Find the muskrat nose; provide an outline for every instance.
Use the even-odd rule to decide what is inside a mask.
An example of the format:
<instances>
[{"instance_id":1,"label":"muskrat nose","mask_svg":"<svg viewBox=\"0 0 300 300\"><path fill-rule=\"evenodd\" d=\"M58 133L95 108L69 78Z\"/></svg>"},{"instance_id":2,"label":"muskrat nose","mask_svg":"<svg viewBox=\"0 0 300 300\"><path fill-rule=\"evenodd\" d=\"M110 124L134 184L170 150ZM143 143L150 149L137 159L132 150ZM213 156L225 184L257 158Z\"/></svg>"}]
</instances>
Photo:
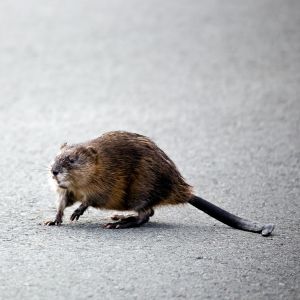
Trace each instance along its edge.
<instances>
[{"instance_id":1,"label":"muskrat nose","mask_svg":"<svg viewBox=\"0 0 300 300\"><path fill-rule=\"evenodd\" d=\"M56 176L60 173L56 170L52 170L53 175Z\"/></svg>"}]
</instances>

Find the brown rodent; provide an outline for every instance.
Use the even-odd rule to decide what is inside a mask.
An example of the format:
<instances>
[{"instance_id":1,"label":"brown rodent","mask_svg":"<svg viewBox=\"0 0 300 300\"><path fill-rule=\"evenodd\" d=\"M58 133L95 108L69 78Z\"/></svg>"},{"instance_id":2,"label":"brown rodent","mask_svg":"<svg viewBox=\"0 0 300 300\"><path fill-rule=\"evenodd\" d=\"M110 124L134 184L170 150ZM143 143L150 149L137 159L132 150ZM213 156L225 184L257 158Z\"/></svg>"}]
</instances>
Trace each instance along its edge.
<instances>
[{"instance_id":1,"label":"brown rodent","mask_svg":"<svg viewBox=\"0 0 300 300\"><path fill-rule=\"evenodd\" d=\"M108 209L125 211L129 210L137 212L137 216L113 216L114 222L104 225L105 228L123 228L136 227L148 222L150 217L154 214L153 208L157 206L189 203L213 217L226 224L238 229L260 233L265 236L269 235L274 228L274 224L262 224L244 219L238 217L193 194L192 187L187 184L171 160L156 144L146 137L138 134L119 131L107 133L88 142L74 145L62 144L61 151L57 156L51 168L51 173L56 184L59 198L59 204L55 220L45 222L46 225L61 225L64 209L78 201L82 204L71 214L71 220L77 220L89 206L102 209Z\"/></svg>"}]
</instances>

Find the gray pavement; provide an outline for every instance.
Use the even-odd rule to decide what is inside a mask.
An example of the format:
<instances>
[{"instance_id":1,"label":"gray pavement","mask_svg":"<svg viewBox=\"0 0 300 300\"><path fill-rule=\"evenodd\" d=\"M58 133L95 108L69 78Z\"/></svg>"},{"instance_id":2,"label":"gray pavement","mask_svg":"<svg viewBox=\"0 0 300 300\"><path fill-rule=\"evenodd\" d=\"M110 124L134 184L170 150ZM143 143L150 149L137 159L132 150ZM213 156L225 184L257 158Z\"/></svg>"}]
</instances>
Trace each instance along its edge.
<instances>
[{"instance_id":1,"label":"gray pavement","mask_svg":"<svg viewBox=\"0 0 300 300\"><path fill-rule=\"evenodd\" d=\"M219 1L129 0L125 1L33 0L1 0L0 5L0 169L0 299L275 299L300 299L300 262L299 207L300 185L300 2L283 0ZM40 226L42 221L55 215L55 196L48 183L47 167L62 143L84 141L114 129L135 131L152 137L171 157L198 194L238 215L277 224L274 235L266 239L256 234L233 230L189 206L160 208L151 222L142 228L115 231L102 229L100 225L104 223L112 212L91 209L76 223L72 224L67 220L73 209L67 209L65 224L58 228Z\"/></svg>"}]
</instances>

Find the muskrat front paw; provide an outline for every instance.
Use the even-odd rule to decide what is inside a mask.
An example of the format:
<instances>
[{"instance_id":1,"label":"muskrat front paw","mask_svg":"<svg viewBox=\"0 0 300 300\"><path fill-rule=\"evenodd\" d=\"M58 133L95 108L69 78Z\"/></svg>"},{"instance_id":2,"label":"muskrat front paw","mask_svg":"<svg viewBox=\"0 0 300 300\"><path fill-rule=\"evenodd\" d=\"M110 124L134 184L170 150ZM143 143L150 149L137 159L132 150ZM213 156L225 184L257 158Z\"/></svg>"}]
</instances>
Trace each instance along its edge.
<instances>
[{"instance_id":1,"label":"muskrat front paw","mask_svg":"<svg viewBox=\"0 0 300 300\"><path fill-rule=\"evenodd\" d=\"M80 219L78 218L83 214L79 211L75 210L70 217L71 222L72 221Z\"/></svg>"},{"instance_id":2,"label":"muskrat front paw","mask_svg":"<svg viewBox=\"0 0 300 300\"><path fill-rule=\"evenodd\" d=\"M62 222L61 220L56 220L52 221L48 220L50 221L46 221L45 220L44 225L49 226L54 226L55 225L60 226Z\"/></svg>"}]
</instances>

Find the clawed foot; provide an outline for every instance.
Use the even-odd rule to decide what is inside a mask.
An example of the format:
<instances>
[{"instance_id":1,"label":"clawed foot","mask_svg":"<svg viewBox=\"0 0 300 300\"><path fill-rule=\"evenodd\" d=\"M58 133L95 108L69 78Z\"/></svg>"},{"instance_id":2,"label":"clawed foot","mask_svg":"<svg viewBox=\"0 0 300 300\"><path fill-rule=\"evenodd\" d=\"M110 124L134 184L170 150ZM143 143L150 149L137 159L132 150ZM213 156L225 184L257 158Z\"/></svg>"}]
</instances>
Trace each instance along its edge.
<instances>
[{"instance_id":1,"label":"clawed foot","mask_svg":"<svg viewBox=\"0 0 300 300\"><path fill-rule=\"evenodd\" d=\"M88 207L87 205L83 204L81 204L72 214L70 218L71 221L78 220L80 216L84 214L84 213Z\"/></svg>"},{"instance_id":2,"label":"clawed foot","mask_svg":"<svg viewBox=\"0 0 300 300\"><path fill-rule=\"evenodd\" d=\"M143 224L139 222L139 217L137 216L132 216L128 217L122 216L125 218L121 219L116 219L120 221L118 221L113 223L108 223L103 226L103 228L108 229L120 229L133 227L137 227Z\"/></svg>"},{"instance_id":3,"label":"clawed foot","mask_svg":"<svg viewBox=\"0 0 300 300\"><path fill-rule=\"evenodd\" d=\"M80 210L76 209L72 214L70 217L71 222L72 221L76 220L77 221L82 214L82 212Z\"/></svg>"},{"instance_id":4,"label":"clawed foot","mask_svg":"<svg viewBox=\"0 0 300 300\"><path fill-rule=\"evenodd\" d=\"M127 228L138 227L149 221L150 217L153 216L154 212L153 209L150 209L139 212L137 216L131 215L132 216L114 215L111 220L116 220L117 222L112 223L108 223L103 226L106 229L122 229Z\"/></svg>"},{"instance_id":5,"label":"clawed foot","mask_svg":"<svg viewBox=\"0 0 300 300\"><path fill-rule=\"evenodd\" d=\"M44 225L49 226L56 226L54 225L59 226L62 224L62 220L57 220L57 219L53 221L50 221L52 220L46 221L45 220Z\"/></svg>"},{"instance_id":6,"label":"clawed foot","mask_svg":"<svg viewBox=\"0 0 300 300\"><path fill-rule=\"evenodd\" d=\"M121 215L115 214L117 215L113 215L111 218L112 220L117 221L125 220L130 217L134 217L134 215Z\"/></svg>"}]
</instances>

